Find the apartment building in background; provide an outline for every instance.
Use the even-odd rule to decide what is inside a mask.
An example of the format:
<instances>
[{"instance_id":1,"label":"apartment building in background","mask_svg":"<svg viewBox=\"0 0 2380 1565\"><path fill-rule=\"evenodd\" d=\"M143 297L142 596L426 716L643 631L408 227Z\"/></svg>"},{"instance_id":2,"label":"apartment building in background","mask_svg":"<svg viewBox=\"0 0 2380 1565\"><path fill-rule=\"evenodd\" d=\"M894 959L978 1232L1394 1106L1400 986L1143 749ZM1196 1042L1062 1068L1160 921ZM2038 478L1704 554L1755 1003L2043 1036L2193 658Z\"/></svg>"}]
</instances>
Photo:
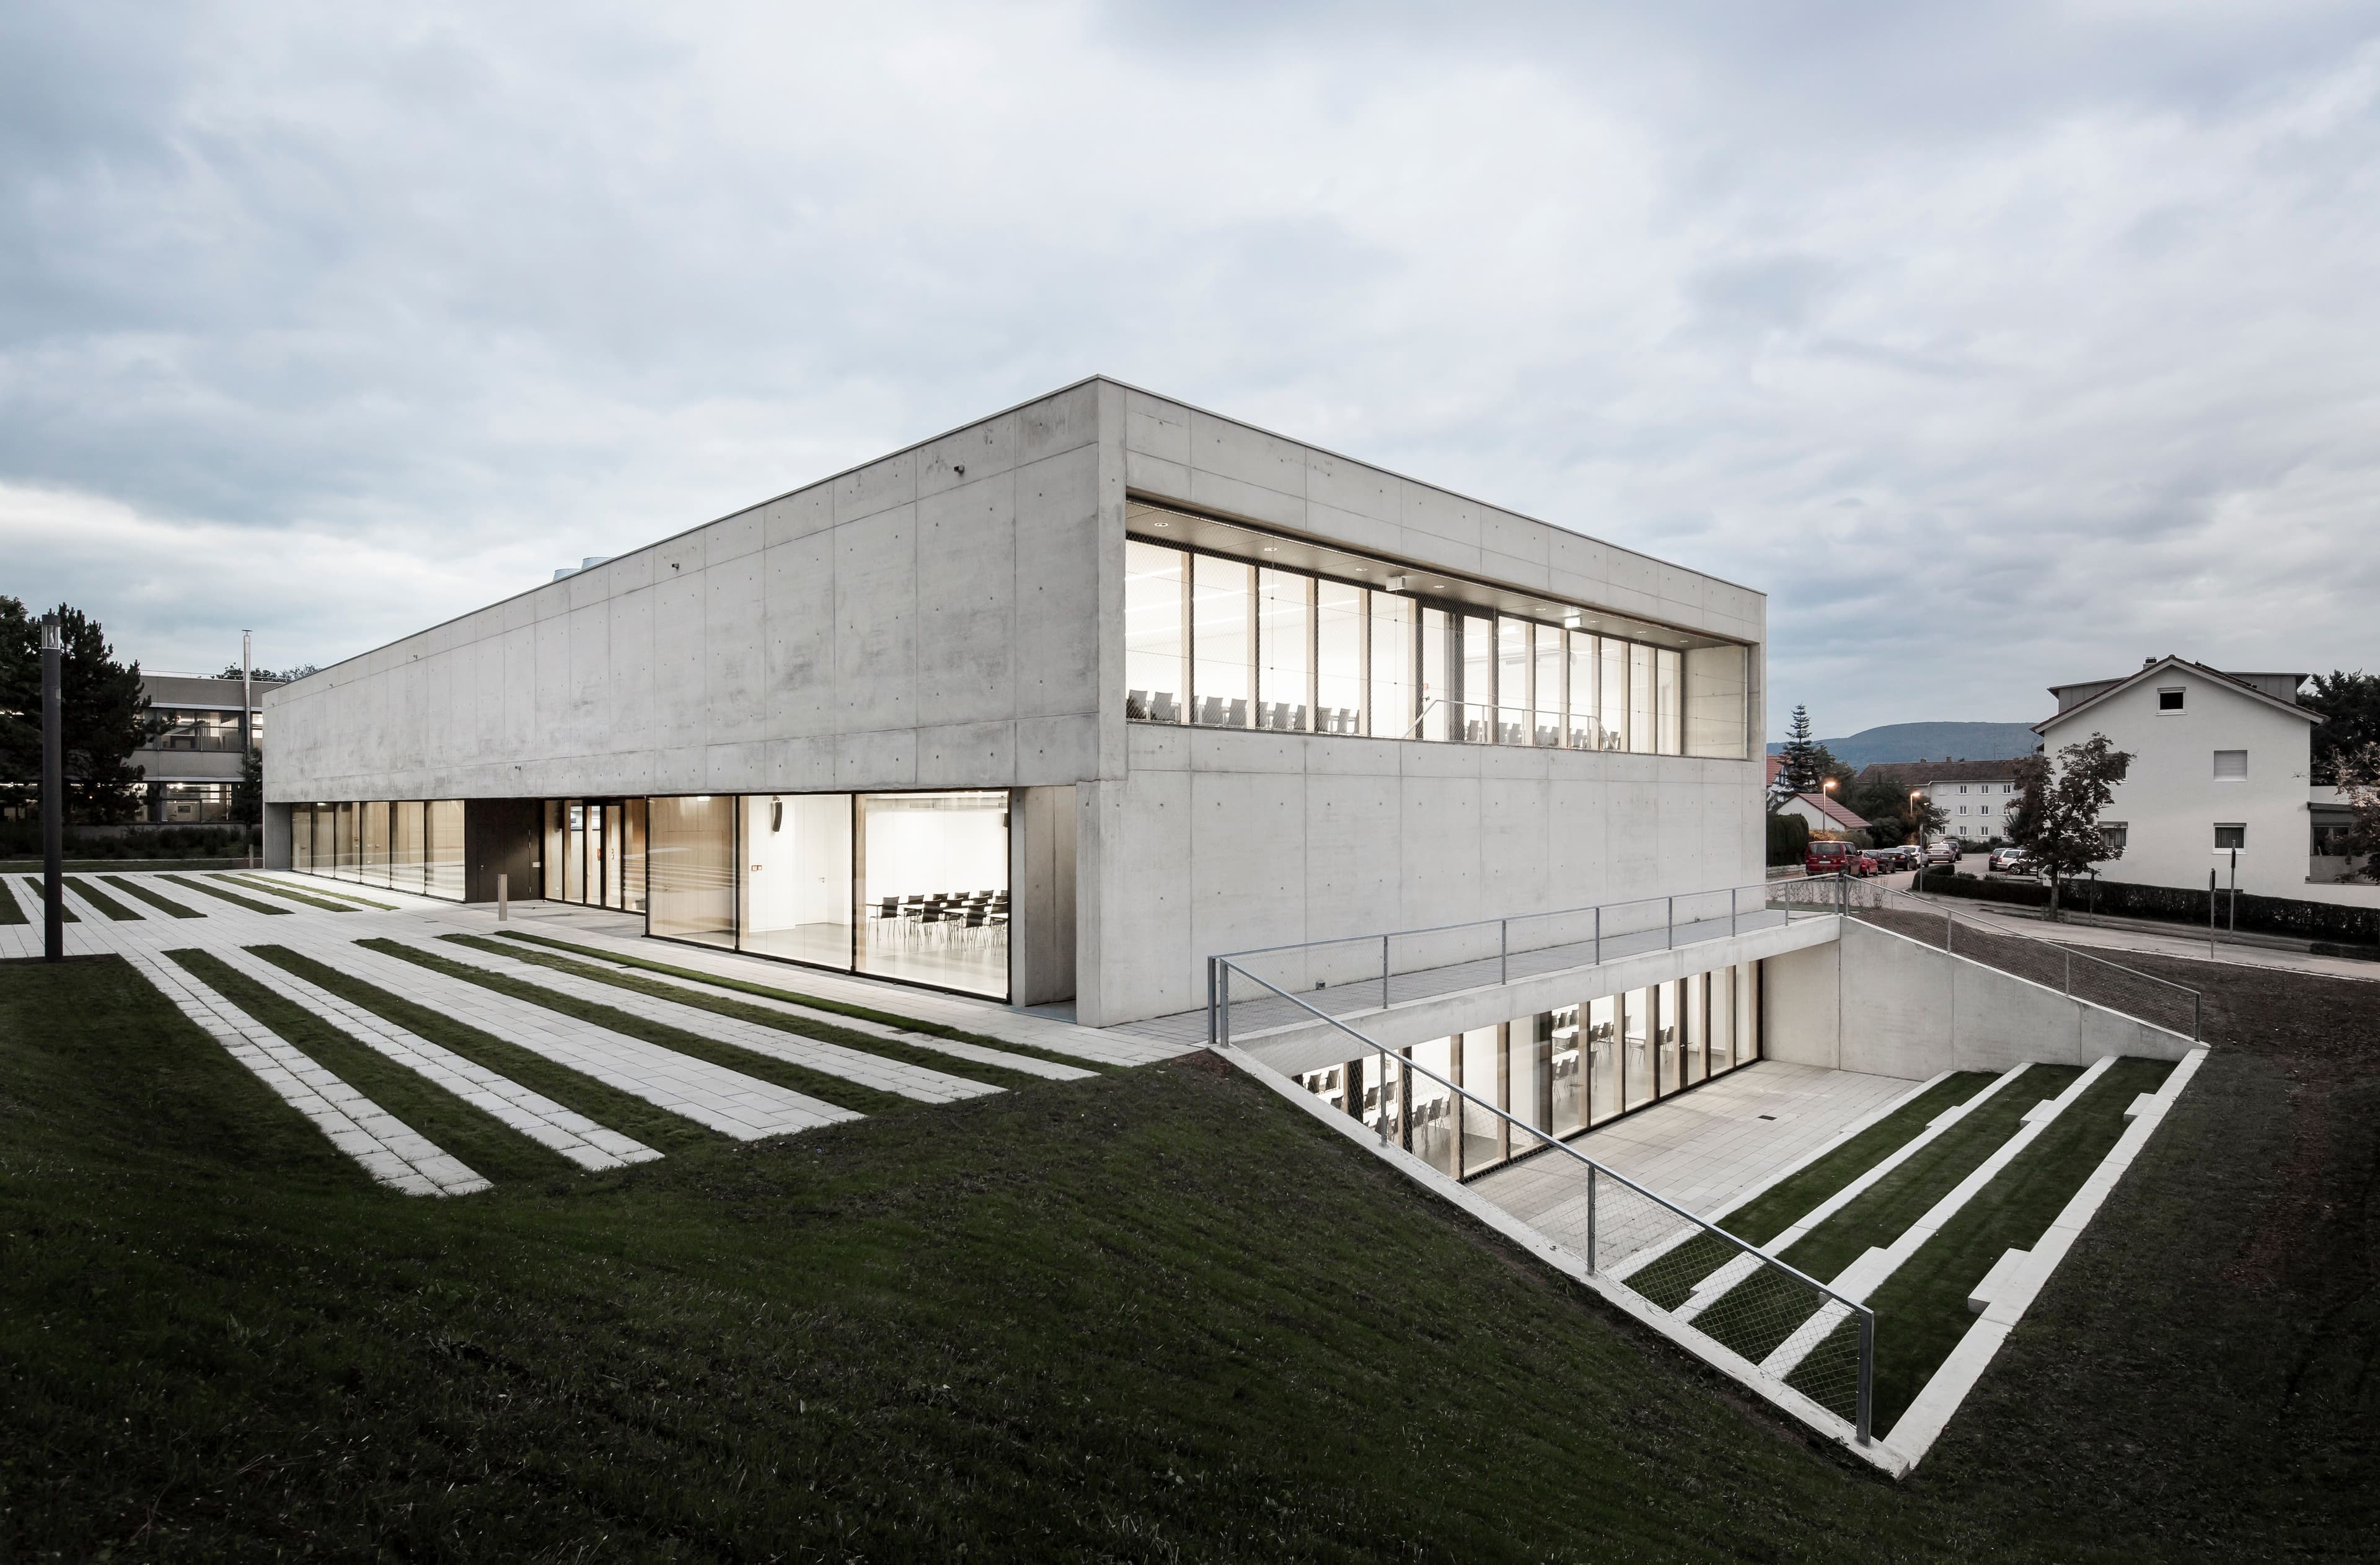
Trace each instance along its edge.
<instances>
[{"instance_id":1,"label":"apartment building in background","mask_svg":"<svg viewBox=\"0 0 2380 1565\"><path fill-rule=\"evenodd\" d=\"M141 683L152 713L166 724L153 740L135 751L130 761L142 770L142 819L150 822L180 824L230 820L234 791L241 775L248 734L261 745L261 707L267 690L278 682L227 679L143 671ZM243 702L250 698L256 705L253 712Z\"/></svg>"},{"instance_id":2,"label":"apartment building in background","mask_svg":"<svg viewBox=\"0 0 2380 1565\"><path fill-rule=\"evenodd\" d=\"M2008 818L2022 793L2015 781L2015 759L1987 759L1875 763L1862 770L1859 781L1864 784L1876 778L1889 779L1906 793L1920 795L1942 810L1946 819L1938 834L1982 845L2004 837Z\"/></svg>"}]
</instances>

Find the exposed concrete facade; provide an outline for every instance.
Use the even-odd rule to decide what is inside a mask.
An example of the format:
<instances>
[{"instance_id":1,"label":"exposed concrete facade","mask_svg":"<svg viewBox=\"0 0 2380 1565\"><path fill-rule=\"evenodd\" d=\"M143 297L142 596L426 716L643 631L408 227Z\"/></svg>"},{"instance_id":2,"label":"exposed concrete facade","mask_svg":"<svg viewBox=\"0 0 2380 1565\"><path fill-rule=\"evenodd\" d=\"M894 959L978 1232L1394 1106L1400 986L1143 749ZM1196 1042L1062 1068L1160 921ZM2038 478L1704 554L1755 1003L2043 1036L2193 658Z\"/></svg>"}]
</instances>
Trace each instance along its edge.
<instances>
[{"instance_id":1,"label":"exposed concrete facade","mask_svg":"<svg viewBox=\"0 0 2380 1565\"><path fill-rule=\"evenodd\" d=\"M972 788L1073 790L1071 837L1040 800L1016 799L1019 869L1059 874L1052 854L1072 854L1071 896L1049 889L1017 909L1015 997L1046 1000L1070 977L1081 1020L1101 1025L1197 1006L1207 952L1757 882L1761 873L1765 601L1759 593L1105 380L1092 380L556 581L323 671L271 696L270 802ZM1734 662L1684 664L1686 749L1737 748L1722 758L1152 726L1125 718L1123 579L1127 500L1143 500L1620 616L1745 649ZM1071 965L1050 951L1051 938L1072 940Z\"/></svg>"},{"instance_id":2,"label":"exposed concrete facade","mask_svg":"<svg viewBox=\"0 0 2380 1565\"><path fill-rule=\"evenodd\" d=\"M1763 1056L1767 1059L1920 1080L1951 1069L2004 1071L2023 1062L2086 1065L2109 1054L2180 1061L2195 1044L2187 1037L1856 919L1843 919L1840 937L1776 955L1763 964Z\"/></svg>"}]
</instances>

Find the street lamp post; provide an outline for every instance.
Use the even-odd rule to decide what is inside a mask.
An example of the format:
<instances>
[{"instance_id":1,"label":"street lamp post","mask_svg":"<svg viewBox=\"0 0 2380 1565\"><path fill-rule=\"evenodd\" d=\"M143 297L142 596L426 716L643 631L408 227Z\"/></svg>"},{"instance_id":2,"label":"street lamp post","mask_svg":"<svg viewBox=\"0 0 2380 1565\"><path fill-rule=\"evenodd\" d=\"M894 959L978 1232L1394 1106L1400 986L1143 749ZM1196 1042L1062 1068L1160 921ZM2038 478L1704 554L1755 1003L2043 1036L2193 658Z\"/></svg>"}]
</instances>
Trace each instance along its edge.
<instances>
[{"instance_id":1,"label":"street lamp post","mask_svg":"<svg viewBox=\"0 0 2380 1565\"><path fill-rule=\"evenodd\" d=\"M241 763L242 773L238 786L245 786L248 762L254 751L254 711L252 691L251 631L243 629L242 675L243 694ZM245 859L246 867L252 869L256 867L254 856L251 853ZM244 839L247 822L240 824Z\"/></svg>"},{"instance_id":2,"label":"street lamp post","mask_svg":"<svg viewBox=\"0 0 2380 1565\"><path fill-rule=\"evenodd\" d=\"M43 916L45 962L55 963L63 959L63 925L62 880L64 806L62 714L63 628L56 613L45 615L42 623L42 817L44 868Z\"/></svg>"}]
</instances>

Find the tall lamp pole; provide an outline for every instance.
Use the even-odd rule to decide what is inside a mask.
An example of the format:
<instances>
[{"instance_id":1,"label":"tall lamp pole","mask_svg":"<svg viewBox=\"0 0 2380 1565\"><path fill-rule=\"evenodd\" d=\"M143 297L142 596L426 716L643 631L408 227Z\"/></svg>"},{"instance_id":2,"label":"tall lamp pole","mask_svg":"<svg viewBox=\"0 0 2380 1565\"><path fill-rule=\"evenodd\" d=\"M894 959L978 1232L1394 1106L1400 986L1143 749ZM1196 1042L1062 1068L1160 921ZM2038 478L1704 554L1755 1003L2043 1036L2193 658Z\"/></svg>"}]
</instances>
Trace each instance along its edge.
<instances>
[{"instance_id":1,"label":"tall lamp pole","mask_svg":"<svg viewBox=\"0 0 2380 1565\"><path fill-rule=\"evenodd\" d=\"M254 713L252 693L251 631L243 629L242 678L243 688L242 758L242 774L239 785L245 785L247 764L254 750ZM246 867L251 869L256 867L253 853L247 855ZM246 823L241 823L244 839Z\"/></svg>"},{"instance_id":2,"label":"tall lamp pole","mask_svg":"<svg viewBox=\"0 0 2380 1565\"><path fill-rule=\"evenodd\" d=\"M62 880L64 803L62 721L63 627L56 614L44 615L42 624L42 816L44 867L44 961L55 964L63 959L63 921Z\"/></svg>"}]
</instances>

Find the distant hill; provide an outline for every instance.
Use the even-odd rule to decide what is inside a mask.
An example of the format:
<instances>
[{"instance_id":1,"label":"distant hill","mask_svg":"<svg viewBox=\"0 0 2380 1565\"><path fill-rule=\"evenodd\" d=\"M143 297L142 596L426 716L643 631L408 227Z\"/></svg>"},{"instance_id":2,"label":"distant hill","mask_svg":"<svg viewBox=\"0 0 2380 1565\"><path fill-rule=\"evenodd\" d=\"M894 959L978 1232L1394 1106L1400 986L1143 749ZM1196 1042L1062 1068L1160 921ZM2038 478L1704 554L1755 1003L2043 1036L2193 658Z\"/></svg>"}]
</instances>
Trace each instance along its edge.
<instances>
[{"instance_id":1,"label":"distant hill","mask_svg":"<svg viewBox=\"0 0 2380 1565\"><path fill-rule=\"evenodd\" d=\"M2026 724L2012 722L1947 722L1901 723L1879 726L1845 737L1819 741L1838 758L1855 769L1880 762L1913 761L1923 759L2006 759L2032 753L2040 740ZM1770 743L1768 753L1779 753L1782 743Z\"/></svg>"}]
</instances>

